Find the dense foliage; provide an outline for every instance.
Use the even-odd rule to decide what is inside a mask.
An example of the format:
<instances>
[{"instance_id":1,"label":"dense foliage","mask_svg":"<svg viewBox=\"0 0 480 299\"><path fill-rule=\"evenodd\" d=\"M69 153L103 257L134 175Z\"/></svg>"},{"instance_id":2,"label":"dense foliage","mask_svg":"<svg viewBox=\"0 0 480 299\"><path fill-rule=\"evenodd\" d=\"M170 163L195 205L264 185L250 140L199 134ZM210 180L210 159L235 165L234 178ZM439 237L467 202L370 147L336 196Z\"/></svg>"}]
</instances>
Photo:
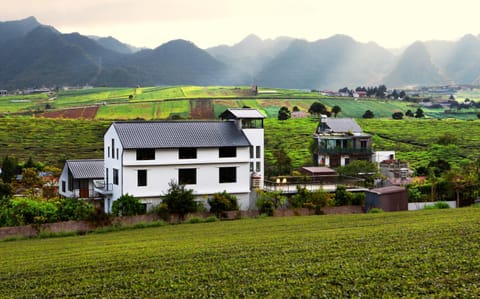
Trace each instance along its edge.
<instances>
[{"instance_id":1,"label":"dense foliage","mask_svg":"<svg viewBox=\"0 0 480 299\"><path fill-rule=\"evenodd\" d=\"M181 185L173 181L169 183L169 188L167 192L162 199L162 203L166 204L169 213L176 213L180 215L179 219L182 220L186 214L197 211L197 204L194 199L193 190L191 189L186 189L185 185Z\"/></svg>"},{"instance_id":2,"label":"dense foliage","mask_svg":"<svg viewBox=\"0 0 480 299\"><path fill-rule=\"evenodd\" d=\"M127 193L121 196L113 202L112 207L112 214L116 216L130 216L144 214L146 211L144 206L139 199Z\"/></svg>"},{"instance_id":3,"label":"dense foliage","mask_svg":"<svg viewBox=\"0 0 480 299\"><path fill-rule=\"evenodd\" d=\"M222 192L216 193L210 198L207 201L210 207L210 212L214 213L218 216L216 217L221 217L222 213L226 211L232 211L237 210L239 209L237 197L224 191Z\"/></svg>"},{"instance_id":4,"label":"dense foliage","mask_svg":"<svg viewBox=\"0 0 480 299\"><path fill-rule=\"evenodd\" d=\"M161 297L212 297L331 298L475 298L479 296L478 275L480 271L478 220L480 216L480 208L465 208L408 212L336 216L283 217L185 225L176 225L73 237L0 242L0 288L6 297L66 297L152 298Z\"/></svg>"}]
</instances>

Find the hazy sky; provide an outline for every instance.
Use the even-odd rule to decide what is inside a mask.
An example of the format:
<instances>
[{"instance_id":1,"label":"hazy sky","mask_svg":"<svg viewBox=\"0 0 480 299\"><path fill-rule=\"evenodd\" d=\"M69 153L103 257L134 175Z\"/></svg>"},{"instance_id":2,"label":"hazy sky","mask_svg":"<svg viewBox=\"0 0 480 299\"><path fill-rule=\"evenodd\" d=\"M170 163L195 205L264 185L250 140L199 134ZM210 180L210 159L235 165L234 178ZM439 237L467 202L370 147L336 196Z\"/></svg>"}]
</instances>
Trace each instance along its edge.
<instances>
[{"instance_id":1,"label":"hazy sky","mask_svg":"<svg viewBox=\"0 0 480 299\"><path fill-rule=\"evenodd\" d=\"M382 46L390 48L402 47L418 40L440 39L445 40L455 40L469 33L476 35L480 33L480 2L476 0L434 1L426 0L237 0L66 0L0 0L0 21L18 20L33 15L42 23L53 26L63 33L78 32L85 35L112 36L124 42L137 46L154 48L170 40L180 38L192 41L201 48L224 44L232 45L252 33L262 38L274 38L280 36L287 36L306 39L312 41L329 37L335 34L346 34L361 42L375 41Z\"/></svg>"}]
</instances>

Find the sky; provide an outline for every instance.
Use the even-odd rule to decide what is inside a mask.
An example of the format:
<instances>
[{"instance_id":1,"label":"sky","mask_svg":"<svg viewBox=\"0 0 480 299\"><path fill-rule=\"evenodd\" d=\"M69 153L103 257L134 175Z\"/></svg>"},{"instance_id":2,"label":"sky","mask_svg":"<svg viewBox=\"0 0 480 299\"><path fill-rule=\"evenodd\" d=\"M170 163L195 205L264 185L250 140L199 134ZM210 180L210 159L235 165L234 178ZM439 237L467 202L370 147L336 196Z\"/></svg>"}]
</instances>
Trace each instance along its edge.
<instances>
[{"instance_id":1,"label":"sky","mask_svg":"<svg viewBox=\"0 0 480 299\"><path fill-rule=\"evenodd\" d=\"M433 1L427 0L231 0L56 0L0 0L0 21L18 20L31 16L35 16L40 23L53 26L62 33L78 32L83 35L112 36L121 41L139 47L155 48L166 42L176 39L190 40L202 49L223 44L232 45L240 41L251 33L263 39L286 36L313 41L326 38L336 34L346 34L360 42L374 42L386 48L400 48L419 40L457 40L466 34L480 34L479 10L480 4L477 0Z\"/></svg>"}]
</instances>

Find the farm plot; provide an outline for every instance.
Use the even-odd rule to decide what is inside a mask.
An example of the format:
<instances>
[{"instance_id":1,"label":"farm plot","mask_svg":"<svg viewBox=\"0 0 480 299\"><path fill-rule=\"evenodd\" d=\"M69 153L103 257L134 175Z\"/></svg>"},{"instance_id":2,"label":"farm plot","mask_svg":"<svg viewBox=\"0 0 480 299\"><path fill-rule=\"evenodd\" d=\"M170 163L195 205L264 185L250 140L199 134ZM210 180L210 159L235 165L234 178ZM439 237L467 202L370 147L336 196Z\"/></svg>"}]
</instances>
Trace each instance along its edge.
<instances>
[{"instance_id":1,"label":"farm plot","mask_svg":"<svg viewBox=\"0 0 480 299\"><path fill-rule=\"evenodd\" d=\"M58 118L81 119L94 119L98 111L99 107L97 106L92 106L90 107L75 108L65 109L61 109L53 111L49 111L38 114L37 116L48 118Z\"/></svg>"},{"instance_id":2,"label":"farm plot","mask_svg":"<svg viewBox=\"0 0 480 299\"><path fill-rule=\"evenodd\" d=\"M6 297L131 297L139 298L168 297L267 297L271 298L302 297L341 298L444 297L475 298L480 296L479 218L480 208L340 216L317 216L242 220L229 222L168 226L111 233L61 238L0 242L0 288Z\"/></svg>"},{"instance_id":3,"label":"farm plot","mask_svg":"<svg viewBox=\"0 0 480 299\"><path fill-rule=\"evenodd\" d=\"M56 108L76 107L81 106L99 104L114 102L124 102L128 101L130 95L132 95L136 92L134 88L93 88L91 89L87 89L67 91L59 91L56 99L54 104Z\"/></svg>"},{"instance_id":4,"label":"farm plot","mask_svg":"<svg viewBox=\"0 0 480 299\"><path fill-rule=\"evenodd\" d=\"M96 116L97 119L114 120L142 119L150 120L150 119L154 118L157 103L153 102L147 102L145 103L136 103L116 104L100 106Z\"/></svg>"}]
</instances>

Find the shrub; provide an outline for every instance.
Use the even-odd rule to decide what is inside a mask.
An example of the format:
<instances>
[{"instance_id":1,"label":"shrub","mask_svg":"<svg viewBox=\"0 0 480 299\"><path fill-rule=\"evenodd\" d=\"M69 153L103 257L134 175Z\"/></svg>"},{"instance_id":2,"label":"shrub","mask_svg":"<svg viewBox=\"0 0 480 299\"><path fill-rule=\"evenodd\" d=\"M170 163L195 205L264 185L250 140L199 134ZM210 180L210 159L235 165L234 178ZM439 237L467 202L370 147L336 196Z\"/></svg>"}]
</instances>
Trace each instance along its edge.
<instances>
[{"instance_id":1,"label":"shrub","mask_svg":"<svg viewBox=\"0 0 480 299\"><path fill-rule=\"evenodd\" d=\"M220 220L217 218L218 217L212 215L212 216L207 217L205 220L205 222L209 223L210 222L216 222Z\"/></svg>"},{"instance_id":2,"label":"shrub","mask_svg":"<svg viewBox=\"0 0 480 299\"><path fill-rule=\"evenodd\" d=\"M192 224L201 223L205 221L202 218L198 217L191 217L185 222L187 223Z\"/></svg>"},{"instance_id":3,"label":"shrub","mask_svg":"<svg viewBox=\"0 0 480 299\"><path fill-rule=\"evenodd\" d=\"M167 193L164 197L163 202L167 205L169 213L178 213L180 217L179 221L180 220L184 219L185 215L192 212L195 212L197 208L197 204L194 199L193 190L191 189L186 189L184 185L180 185L172 181L169 184L169 189Z\"/></svg>"},{"instance_id":4,"label":"shrub","mask_svg":"<svg viewBox=\"0 0 480 299\"><path fill-rule=\"evenodd\" d=\"M345 186L341 185L338 185L335 192L335 205L338 206L348 205L352 204L353 199L353 195L352 193L347 191Z\"/></svg>"},{"instance_id":5,"label":"shrub","mask_svg":"<svg viewBox=\"0 0 480 299\"><path fill-rule=\"evenodd\" d=\"M94 214L95 210L94 206L84 201L76 199L64 198L59 201L57 205L58 211L57 210L58 216L58 220L62 221L77 220L86 220L90 218Z\"/></svg>"},{"instance_id":6,"label":"shrub","mask_svg":"<svg viewBox=\"0 0 480 299\"><path fill-rule=\"evenodd\" d=\"M132 196L133 195L125 194L112 203L112 214L116 216L130 216L144 214L146 213L144 205L140 203L139 199Z\"/></svg>"},{"instance_id":7,"label":"shrub","mask_svg":"<svg viewBox=\"0 0 480 299\"><path fill-rule=\"evenodd\" d=\"M56 222L57 220L57 207L54 203L26 198L19 198L11 200L11 206L10 215L14 218L9 222L14 225L39 224L45 223Z\"/></svg>"},{"instance_id":8,"label":"shrub","mask_svg":"<svg viewBox=\"0 0 480 299\"><path fill-rule=\"evenodd\" d=\"M280 208L285 206L287 200L285 196L280 192L276 191L278 192L260 192L257 200L256 205L260 212L260 213L264 213L270 216L273 216L273 213L274 209Z\"/></svg>"},{"instance_id":9,"label":"shrub","mask_svg":"<svg viewBox=\"0 0 480 299\"><path fill-rule=\"evenodd\" d=\"M158 215L160 218L166 221L168 221L169 213L168 205L166 203L162 202L162 203L154 207L151 212L154 214Z\"/></svg>"},{"instance_id":10,"label":"shrub","mask_svg":"<svg viewBox=\"0 0 480 299\"><path fill-rule=\"evenodd\" d=\"M208 203L210 206L210 212L215 213L216 217L220 217L224 211L232 211L237 210L239 209L237 197L226 192L227 191L222 191L224 192L214 194L213 197L208 199Z\"/></svg>"},{"instance_id":11,"label":"shrub","mask_svg":"<svg viewBox=\"0 0 480 299\"><path fill-rule=\"evenodd\" d=\"M370 213L383 213L384 211L380 208L372 208L367 212Z\"/></svg>"},{"instance_id":12,"label":"shrub","mask_svg":"<svg viewBox=\"0 0 480 299\"><path fill-rule=\"evenodd\" d=\"M447 209L451 207L445 202L436 202L432 205L427 205L423 208L427 210L436 209Z\"/></svg>"}]
</instances>

